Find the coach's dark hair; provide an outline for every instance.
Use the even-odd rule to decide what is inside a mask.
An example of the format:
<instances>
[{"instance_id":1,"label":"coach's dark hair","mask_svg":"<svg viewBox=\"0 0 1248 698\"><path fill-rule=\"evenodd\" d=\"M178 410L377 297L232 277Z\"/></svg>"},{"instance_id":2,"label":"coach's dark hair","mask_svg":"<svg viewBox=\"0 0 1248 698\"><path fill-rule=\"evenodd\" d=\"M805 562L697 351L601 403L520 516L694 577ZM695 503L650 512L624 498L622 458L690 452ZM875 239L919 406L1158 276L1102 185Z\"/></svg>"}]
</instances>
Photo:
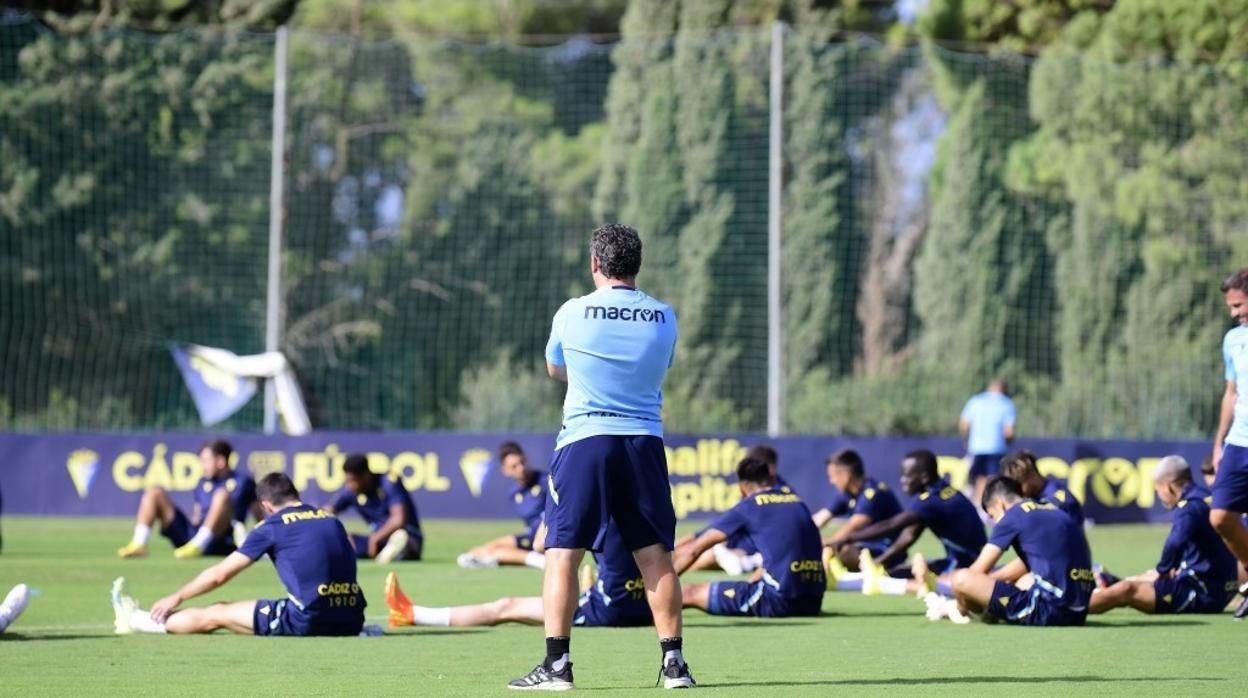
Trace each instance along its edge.
<instances>
[{"instance_id":1,"label":"coach's dark hair","mask_svg":"<svg viewBox=\"0 0 1248 698\"><path fill-rule=\"evenodd\" d=\"M233 452L233 447L229 442L223 439L218 438L208 440L203 443L200 448L200 452L208 449L214 456L223 457L228 461Z\"/></svg>"},{"instance_id":2,"label":"coach's dark hair","mask_svg":"<svg viewBox=\"0 0 1248 698\"><path fill-rule=\"evenodd\" d=\"M767 444L757 444L746 450L745 458L752 458L765 461L770 465L775 466L778 462L778 455L775 449L771 446Z\"/></svg>"},{"instance_id":3,"label":"coach's dark hair","mask_svg":"<svg viewBox=\"0 0 1248 698\"><path fill-rule=\"evenodd\" d=\"M1005 499L1007 503L1019 500L1023 498L1022 488L1019 482L1011 478L1003 476L992 476L985 485L981 500L981 508L987 510L990 504L998 499Z\"/></svg>"},{"instance_id":4,"label":"coach's dark hair","mask_svg":"<svg viewBox=\"0 0 1248 698\"><path fill-rule=\"evenodd\" d=\"M1036 455L1028 449L1021 449L1008 454L1000 460L1001 474L1017 481L1021 481L1030 477L1039 475Z\"/></svg>"},{"instance_id":5,"label":"coach's dark hair","mask_svg":"<svg viewBox=\"0 0 1248 698\"><path fill-rule=\"evenodd\" d=\"M843 449L830 455L827 462L830 465L849 468L853 476L858 477L862 477L865 473L864 463L862 458L854 449Z\"/></svg>"},{"instance_id":6,"label":"coach's dark hair","mask_svg":"<svg viewBox=\"0 0 1248 698\"><path fill-rule=\"evenodd\" d=\"M919 468L920 472L928 475L930 479L935 479L939 478L938 462L936 456L931 450L925 449L919 449L907 453L903 458L915 461Z\"/></svg>"},{"instance_id":7,"label":"coach's dark hair","mask_svg":"<svg viewBox=\"0 0 1248 698\"><path fill-rule=\"evenodd\" d=\"M1225 293L1231 290L1238 290L1242 292L1248 293L1248 267L1238 270L1226 277L1221 284L1221 291Z\"/></svg>"},{"instance_id":8,"label":"coach's dark hair","mask_svg":"<svg viewBox=\"0 0 1248 698\"><path fill-rule=\"evenodd\" d=\"M275 472L264 476L256 485L256 495L258 499L275 506L299 500L299 493L291 480L285 473Z\"/></svg>"},{"instance_id":9,"label":"coach's dark hair","mask_svg":"<svg viewBox=\"0 0 1248 698\"><path fill-rule=\"evenodd\" d=\"M767 461L758 458L746 457L740 461L737 467L737 476L739 481L753 484L768 485L774 483L770 465Z\"/></svg>"},{"instance_id":10,"label":"coach's dark hair","mask_svg":"<svg viewBox=\"0 0 1248 698\"><path fill-rule=\"evenodd\" d=\"M524 451L518 443L514 441L506 441L499 446L497 456L498 462L501 466L502 461L509 456L516 455L525 458Z\"/></svg>"},{"instance_id":11,"label":"coach's dark hair","mask_svg":"<svg viewBox=\"0 0 1248 698\"><path fill-rule=\"evenodd\" d=\"M346 456L343 465L343 472L358 476L363 476L371 472L369 468L367 457L361 453L351 453Z\"/></svg>"},{"instance_id":12,"label":"coach's dark hair","mask_svg":"<svg viewBox=\"0 0 1248 698\"><path fill-rule=\"evenodd\" d=\"M639 273L642 257L642 243L636 230L624 224L613 223L603 225L594 230L591 236L590 251L592 257L598 260L599 266L604 276L614 279L634 278Z\"/></svg>"}]
</instances>

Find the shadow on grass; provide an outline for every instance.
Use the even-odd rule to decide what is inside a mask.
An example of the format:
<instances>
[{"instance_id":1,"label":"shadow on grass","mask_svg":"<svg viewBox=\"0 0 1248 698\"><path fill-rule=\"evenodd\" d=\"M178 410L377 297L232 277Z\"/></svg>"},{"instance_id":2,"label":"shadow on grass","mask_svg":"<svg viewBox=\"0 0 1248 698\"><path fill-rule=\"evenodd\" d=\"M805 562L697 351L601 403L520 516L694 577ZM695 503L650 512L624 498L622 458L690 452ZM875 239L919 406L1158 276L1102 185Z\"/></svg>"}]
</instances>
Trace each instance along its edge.
<instances>
[{"instance_id":1,"label":"shadow on grass","mask_svg":"<svg viewBox=\"0 0 1248 698\"><path fill-rule=\"evenodd\" d=\"M1186 682L1190 681L1215 682L1223 679L1203 677L1110 677L1090 675L1071 676L969 676L857 679L753 681L730 683L698 683L699 687L757 687L842 686L918 686L936 684L1018 684L1022 685L1071 683L1075 684L1109 682L1122 683Z\"/></svg>"},{"instance_id":2,"label":"shadow on grass","mask_svg":"<svg viewBox=\"0 0 1248 698\"><path fill-rule=\"evenodd\" d=\"M0 642L37 642L52 641L75 640L109 640L114 639L114 635L93 634L95 635L76 634L34 635L24 635L19 632L6 632L0 634Z\"/></svg>"},{"instance_id":3,"label":"shadow on grass","mask_svg":"<svg viewBox=\"0 0 1248 698\"><path fill-rule=\"evenodd\" d=\"M1084 627L1101 628L1118 628L1122 629L1144 627L1203 626L1212 625L1212 620L1181 619L1163 620L1139 619L1114 623L1088 620Z\"/></svg>"}]
</instances>

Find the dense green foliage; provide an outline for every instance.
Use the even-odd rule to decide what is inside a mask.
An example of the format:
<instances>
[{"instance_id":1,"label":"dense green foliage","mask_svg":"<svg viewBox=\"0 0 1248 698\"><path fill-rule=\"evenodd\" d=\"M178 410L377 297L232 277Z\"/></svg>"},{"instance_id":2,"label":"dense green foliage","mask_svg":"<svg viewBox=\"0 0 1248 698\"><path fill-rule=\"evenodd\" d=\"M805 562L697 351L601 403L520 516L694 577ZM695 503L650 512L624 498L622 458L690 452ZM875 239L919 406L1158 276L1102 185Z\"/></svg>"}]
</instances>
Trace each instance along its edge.
<instances>
[{"instance_id":1,"label":"dense green foliage","mask_svg":"<svg viewBox=\"0 0 1248 698\"><path fill-rule=\"evenodd\" d=\"M0 22L0 428L191 428L196 418L166 351L168 341L192 341L250 353L262 349L272 90L272 26L292 23L282 348L296 364L318 427L552 430L557 423L558 387L545 381L541 355L550 316L566 296L589 290L585 236L602 219L629 221L646 236L642 287L676 306L682 324L678 365L666 386L668 428L675 431L759 430L765 423L769 22L786 20L782 293L786 426L790 432L948 433L962 400L996 374L1018 387L1023 433L1196 438L1212 429L1218 391L1219 277L1247 259L1240 245L1248 218L1248 0L1025 0L933 0L916 25L901 25L892 2L880 0L612 0L461 3L443 0L118 2L26 2L46 23ZM564 33L619 35L618 41L575 39L539 49ZM244 430L259 424L254 404L226 424ZM938 42L979 42L985 54L956 53Z\"/></svg>"}]
</instances>

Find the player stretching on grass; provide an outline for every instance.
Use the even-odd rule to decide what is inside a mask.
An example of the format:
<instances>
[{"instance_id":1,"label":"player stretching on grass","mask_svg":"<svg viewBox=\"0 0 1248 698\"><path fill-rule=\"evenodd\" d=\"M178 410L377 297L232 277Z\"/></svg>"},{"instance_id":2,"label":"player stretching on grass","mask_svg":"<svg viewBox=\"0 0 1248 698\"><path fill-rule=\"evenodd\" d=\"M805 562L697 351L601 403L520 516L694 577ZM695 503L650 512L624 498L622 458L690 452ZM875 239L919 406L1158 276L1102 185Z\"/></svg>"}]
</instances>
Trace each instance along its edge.
<instances>
[{"instance_id":1,"label":"player stretching on grass","mask_svg":"<svg viewBox=\"0 0 1248 698\"><path fill-rule=\"evenodd\" d=\"M526 455L517 443L508 440L499 447L498 459L501 473L515 484L511 496L517 512L526 525L526 530L518 534L499 537L458 556L457 563L462 568L490 568L502 565L523 565L539 569L544 569L545 559L543 553L535 551L534 545L538 531L543 519L547 494L545 473L530 467Z\"/></svg>"},{"instance_id":2,"label":"player stretching on grass","mask_svg":"<svg viewBox=\"0 0 1248 698\"><path fill-rule=\"evenodd\" d=\"M399 560L420 560L423 549L423 537L417 511L409 492L400 483L372 471L364 454L349 454L343 465L345 488L325 510L333 515L354 508L370 527L370 534L352 534L350 538L358 558L373 559L384 564Z\"/></svg>"},{"instance_id":3,"label":"player stretching on grass","mask_svg":"<svg viewBox=\"0 0 1248 698\"><path fill-rule=\"evenodd\" d=\"M135 632L184 634L209 633L219 629L263 636L356 636L362 631L366 601L358 584L355 552L340 521L326 511L300 502L298 492L289 478L280 472L264 476L256 490L267 518L249 533L240 549L198 575L173 594L154 603L150 612L139 610L137 602L127 594L123 577L114 581L112 593L116 632L123 635ZM271 558L288 593L283 599L219 603L205 607L178 610L183 602L216 590L266 554Z\"/></svg>"},{"instance_id":4,"label":"player stretching on grass","mask_svg":"<svg viewBox=\"0 0 1248 698\"><path fill-rule=\"evenodd\" d=\"M1082 527L1053 504L1025 499L1017 481L1004 477L993 477L985 484L982 506L995 523L987 544L972 567L954 572L952 583L960 613L984 614L987 619L1000 619L1012 624L1038 626L1084 625L1094 584L1090 550ZM993 567L1006 549L1011 547L1018 553L1018 560L995 571Z\"/></svg>"},{"instance_id":5,"label":"player stretching on grass","mask_svg":"<svg viewBox=\"0 0 1248 698\"><path fill-rule=\"evenodd\" d=\"M587 627L632 627L653 625L653 618L646 596L644 582L633 558L614 524L609 524L601 551L593 553L597 566L597 580L582 590L572 624ZM386 577L385 596L389 612L389 624L395 628L408 625L464 627L479 626L492 626L505 623L541 624L544 620L542 597L505 597L487 603L450 607L426 607L414 605L398 586L397 576L392 572Z\"/></svg>"},{"instance_id":6,"label":"player stretching on grass","mask_svg":"<svg viewBox=\"0 0 1248 698\"><path fill-rule=\"evenodd\" d=\"M1081 504L1071 491L1066 487L1063 481L1053 476L1040 475L1035 454L1024 449L1013 452L1001 460L1001 474L1018 482L1023 491L1024 497L1053 504L1066 513L1077 523L1082 526L1085 520Z\"/></svg>"},{"instance_id":7,"label":"player stretching on grass","mask_svg":"<svg viewBox=\"0 0 1248 698\"><path fill-rule=\"evenodd\" d=\"M1226 380L1212 457L1212 464L1216 474L1212 489L1210 521L1241 565L1248 566L1248 532L1240 516L1248 511L1248 267L1231 274L1220 286L1232 319L1237 325L1225 334L1222 349ZM1238 620L1248 614L1248 582L1238 589L1246 597L1234 615Z\"/></svg>"},{"instance_id":8,"label":"player stretching on grass","mask_svg":"<svg viewBox=\"0 0 1248 698\"><path fill-rule=\"evenodd\" d=\"M676 551L675 564L678 571L686 571L702 552L734 535L744 533L755 543L762 555L763 565L760 578L754 581L725 581L685 585L683 590L684 604L717 615L771 617L814 616L819 614L826 583L823 566L819 558L822 547L819 532L812 520L810 511L797 495L778 486L766 460L747 458L738 463L737 472L742 499L717 519L694 540Z\"/></svg>"},{"instance_id":9,"label":"player stretching on grass","mask_svg":"<svg viewBox=\"0 0 1248 698\"><path fill-rule=\"evenodd\" d=\"M255 502L255 483L248 474L234 472L228 464L234 449L227 441L216 439L202 444L199 454L203 475L194 488L192 513L190 518L176 506L165 489L158 487L148 489L141 498L132 540L117 551L120 558L146 557L153 525L159 520L162 534L175 546L174 558L186 559L204 556L225 556L237 547L232 534L232 522L244 522Z\"/></svg>"},{"instance_id":10,"label":"player stretching on grass","mask_svg":"<svg viewBox=\"0 0 1248 698\"><path fill-rule=\"evenodd\" d=\"M1166 508L1174 511L1172 526L1156 568L1136 577L1120 580L1109 579L1110 585L1093 593L1089 613L1100 614L1117 607L1129 606L1145 613L1221 613L1235 593L1237 566L1235 560L1209 522L1209 506L1205 501L1208 491L1194 483L1189 465L1181 456L1171 455L1162 459L1154 470L1155 488L1158 498Z\"/></svg>"},{"instance_id":11,"label":"player stretching on grass","mask_svg":"<svg viewBox=\"0 0 1248 698\"><path fill-rule=\"evenodd\" d=\"M662 648L661 679L667 688L692 687L695 683L682 654L681 588L671 558L676 522L663 446L661 383L673 359L677 333L676 318L672 308L636 289L635 280L641 265L642 244L636 231L626 225L608 224L595 229L590 240L590 269L596 291L565 303L555 315L545 354L549 375L568 384L563 423L551 462L546 517L547 534L543 598L546 656L529 674L508 684L511 689L565 690L574 687L569 636L577 603L577 570L586 549L601 550L609 520L615 521L641 572Z\"/></svg>"},{"instance_id":12,"label":"player stretching on grass","mask_svg":"<svg viewBox=\"0 0 1248 698\"><path fill-rule=\"evenodd\" d=\"M824 540L823 545L832 549L847 570L855 573L860 569L859 556L864 552L877 556L892 547L893 539L887 536L863 540L853 543L848 542L849 536L870 525L889 519L902 511L898 500L886 485L866 475L862 458L855 450L845 449L830 456L827 462L827 475L838 494L833 503L813 514L813 521L820 528L833 518L847 514L850 518L829 538Z\"/></svg>"}]
</instances>

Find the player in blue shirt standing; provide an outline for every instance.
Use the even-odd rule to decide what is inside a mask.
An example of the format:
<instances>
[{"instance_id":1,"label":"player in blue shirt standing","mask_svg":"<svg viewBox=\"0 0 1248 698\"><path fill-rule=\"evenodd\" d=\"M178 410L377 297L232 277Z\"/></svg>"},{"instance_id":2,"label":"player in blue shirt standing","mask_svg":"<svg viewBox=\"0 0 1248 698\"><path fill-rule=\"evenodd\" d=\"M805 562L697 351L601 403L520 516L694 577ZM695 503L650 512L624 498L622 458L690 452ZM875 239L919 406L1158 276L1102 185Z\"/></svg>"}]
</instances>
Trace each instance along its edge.
<instances>
[{"instance_id":1,"label":"player in blue shirt standing","mask_svg":"<svg viewBox=\"0 0 1248 698\"><path fill-rule=\"evenodd\" d=\"M1090 550L1082 527L1054 505L1025 499L1017 481L999 476L990 479L985 485L982 506L995 523L987 544L971 567L954 572L952 583L960 612L986 615L1013 624L1035 626L1084 625L1094 584ZM1006 549L1013 547L1019 560L994 571L994 567Z\"/></svg>"},{"instance_id":2,"label":"player in blue shirt standing","mask_svg":"<svg viewBox=\"0 0 1248 698\"><path fill-rule=\"evenodd\" d=\"M610 523L601 550L593 553L597 568L597 579L581 591L573 622L577 627L632 627L653 625L653 618L646 598L644 581L631 552L624 543L616 526ZM541 597L505 597L486 603L449 607L426 607L413 604L399 587L396 573L387 575L384 592L389 612L389 624L393 627L412 625L465 627L498 625L505 623L539 624L543 623L543 602Z\"/></svg>"},{"instance_id":3,"label":"player in blue shirt standing","mask_svg":"<svg viewBox=\"0 0 1248 698\"><path fill-rule=\"evenodd\" d=\"M1063 480L1052 476L1041 476L1035 454L1025 449L1011 453L1001 461L1001 474L1018 482L1026 498L1053 504L1063 511L1082 527L1086 519L1081 504L1075 496L1066 486Z\"/></svg>"},{"instance_id":4,"label":"player in blue shirt standing","mask_svg":"<svg viewBox=\"0 0 1248 698\"><path fill-rule=\"evenodd\" d=\"M812 518L817 527L821 527L834 517L848 515L848 520L831 537L824 540L823 545L833 550L840 562L849 572L860 570L860 555L864 551L877 556L883 553L893 545L893 539L887 535L851 543L849 537L868 526L892 518L903 511L896 497L887 485L867 476L861 456L855 450L845 449L831 455L827 463L827 475L838 494L832 503L815 513Z\"/></svg>"},{"instance_id":5,"label":"player in blue shirt standing","mask_svg":"<svg viewBox=\"0 0 1248 698\"><path fill-rule=\"evenodd\" d=\"M822 542L809 510L797 495L778 486L766 461L747 457L738 464L737 473L742 499L717 519L691 543L678 549L675 558L676 570L683 572L706 550L736 534L746 533L758 548L763 560L761 579L754 581L724 581L686 585L683 590L684 605L718 615L771 617L814 616L819 614L826 585L824 570L820 558Z\"/></svg>"},{"instance_id":6,"label":"player in blue shirt standing","mask_svg":"<svg viewBox=\"0 0 1248 698\"><path fill-rule=\"evenodd\" d=\"M1100 614L1117 607L1129 606L1145 613L1221 613L1236 592L1237 563L1209 522L1209 506L1205 500L1209 493L1193 481L1191 469L1183 457L1172 455L1162 459L1154 470L1155 491L1163 505L1174 512L1171 530L1164 544L1160 560L1155 569L1137 577L1117 581L1093 593L1089 613Z\"/></svg>"},{"instance_id":7,"label":"player in blue shirt standing","mask_svg":"<svg viewBox=\"0 0 1248 698\"><path fill-rule=\"evenodd\" d=\"M416 508L409 492L397 481L372 472L364 454L349 454L343 464L345 489L325 510L333 515L354 508L370 527L369 535L352 535L351 540L358 558L375 559L379 562L386 563L399 560L420 560L423 548L423 537Z\"/></svg>"},{"instance_id":8,"label":"player in blue shirt standing","mask_svg":"<svg viewBox=\"0 0 1248 698\"><path fill-rule=\"evenodd\" d=\"M499 537L458 556L457 563L463 568L492 568L502 565L523 565L543 570L545 560L544 555L533 548L538 530L543 520L546 501L546 474L530 467L522 448L515 441L506 441L499 447L498 458L500 472L514 483L511 498L518 514L527 528L521 533Z\"/></svg>"},{"instance_id":9,"label":"player in blue shirt standing","mask_svg":"<svg viewBox=\"0 0 1248 698\"><path fill-rule=\"evenodd\" d=\"M1248 267L1231 274L1221 285L1227 307L1236 326L1226 333L1222 344L1225 384L1212 457L1212 463L1216 474L1212 489L1210 521L1240 563L1248 568L1248 532L1240 516L1248 512ZM1246 598L1235 614L1238 619L1248 614L1248 582L1238 589Z\"/></svg>"},{"instance_id":10,"label":"player in blue shirt standing","mask_svg":"<svg viewBox=\"0 0 1248 698\"><path fill-rule=\"evenodd\" d=\"M224 556L235 550L232 534L232 522L245 522L248 513L255 513L255 482L248 474L231 469L229 461L234 451L226 440L216 439L202 444L199 454L203 475L194 488L192 513L189 517L177 506L164 488L154 487L144 492L136 516L136 523L131 541L117 551L120 558L146 558L153 525L159 520L162 534L174 545L174 558L186 559L204 556Z\"/></svg>"},{"instance_id":11,"label":"player in blue shirt standing","mask_svg":"<svg viewBox=\"0 0 1248 698\"><path fill-rule=\"evenodd\" d=\"M662 653L661 675L665 688L692 687L695 683L682 654L681 588L671 560L676 522L662 437L662 382L674 356L677 328L673 308L636 289L636 278L641 266L642 245L637 232L624 224L606 224L591 233L590 268L596 291L568 301L555 314L545 356L549 375L568 384L563 419L548 477L546 560L543 594L546 658L527 675L509 683L511 689L565 690L574 686L570 653L570 631L577 604L577 571L586 549L601 551L609 520L615 521L644 578Z\"/></svg>"},{"instance_id":12,"label":"player in blue shirt standing","mask_svg":"<svg viewBox=\"0 0 1248 698\"><path fill-rule=\"evenodd\" d=\"M126 593L124 578L115 579L111 593L117 634L140 632L181 634L208 633L221 629L237 633L264 636L356 636L363 628L366 601L357 581L356 557L343 526L332 514L299 501L299 494L288 476L280 472L265 476L257 485L257 493L267 517L249 533L241 548L204 571L173 594L156 602L149 612L140 610L136 601ZM178 609L184 602L217 589L265 555L271 558L288 596L281 599L220 603L200 608Z\"/></svg>"},{"instance_id":13,"label":"player in blue shirt standing","mask_svg":"<svg viewBox=\"0 0 1248 698\"><path fill-rule=\"evenodd\" d=\"M1016 412L1014 402L1008 397L1005 379L995 378L988 385L986 390L971 397L964 406L959 418L958 427L966 449L969 466L968 479L973 487L973 502L979 502L982 497L983 486L987 478L998 474L1000 461L1015 436L1015 426Z\"/></svg>"}]
</instances>

